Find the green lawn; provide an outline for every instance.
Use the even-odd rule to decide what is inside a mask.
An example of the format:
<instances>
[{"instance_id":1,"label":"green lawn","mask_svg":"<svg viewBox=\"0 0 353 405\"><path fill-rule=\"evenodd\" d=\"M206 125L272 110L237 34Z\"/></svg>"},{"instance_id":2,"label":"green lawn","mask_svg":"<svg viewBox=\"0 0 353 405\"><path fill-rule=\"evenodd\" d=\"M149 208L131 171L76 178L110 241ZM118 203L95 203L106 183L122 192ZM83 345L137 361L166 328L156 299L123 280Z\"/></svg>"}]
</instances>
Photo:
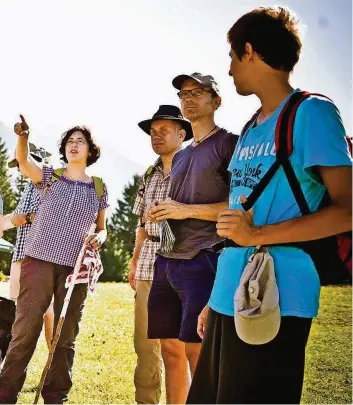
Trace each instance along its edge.
<instances>
[{"instance_id":1,"label":"green lawn","mask_svg":"<svg viewBox=\"0 0 353 405\"><path fill-rule=\"evenodd\" d=\"M134 403L133 372L136 359L133 347L133 293L127 284L100 284L95 297L90 297L85 312L77 345L77 353L74 371L74 384L70 394L70 403ZM302 403L329 404L352 403L351 378L352 355L351 330L352 323L351 312L352 291L350 287L325 287L322 291L320 315L314 322L308 345L305 383ZM42 335L37 351L29 367L27 380L19 400L20 403L32 403L36 385L47 356L47 351Z\"/></svg>"}]
</instances>

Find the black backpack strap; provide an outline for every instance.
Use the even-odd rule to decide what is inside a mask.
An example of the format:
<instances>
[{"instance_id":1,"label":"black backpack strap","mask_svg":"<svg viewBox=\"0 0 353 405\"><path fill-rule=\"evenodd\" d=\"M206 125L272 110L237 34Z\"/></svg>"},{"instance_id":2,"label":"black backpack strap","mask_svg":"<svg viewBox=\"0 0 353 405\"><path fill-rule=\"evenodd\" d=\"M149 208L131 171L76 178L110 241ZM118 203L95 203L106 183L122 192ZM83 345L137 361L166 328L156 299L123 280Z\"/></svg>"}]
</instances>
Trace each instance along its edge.
<instances>
[{"instance_id":1,"label":"black backpack strap","mask_svg":"<svg viewBox=\"0 0 353 405\"><path fill-rule=\"evenodd\" d=\"M288 158L286 159L276 159L275 163L268 170L249 196L246 202L241 204L243 208L246 212L253 207L256 202L270 182L276 173L280 166L282 166L284 170L286 176L291 189L302 214L303 215L310 213L310 210L304 195L301 188L300 184L296 176L293 168Z\"/></svg>"},{"instance_id":2,"label":"black backpack strap","mask_svg":"<svg viewBox=\"0 0 353 405\"><path fill-rule=\"evenodd\" d=\"M245 210L246 211L252 207L260 196L270 181L273 176L273 175L267 173L263 176L266 177L267 175L267 179L265 182L264 177L258 184L259 187L256 187L248 198L246 203L242 204ZM251 125L253 124L260 114L263 108L259 108L252 117L245 125L242 130L240 135L239 140L243 139ZM250 208L245 208L245 206L249 207ZM271 168L269 171L271 171L272 167Z\"/></svg>"},{"instance_id":3,"label":"black backpack strap","mask_svg":"<svg viewBox=\"0 0 353 405\"><path fill-rule=\"evenodd\" d=\"M281 163L277 158L276 160L269 170L267 171L248 197L246 202L242 204L243 209L246 211L250 210L254 205L263 192L270 182L276 173L281 164Z\"/></svg>"},{"instance_id":4,"label":"black backpack strap","mask_svg":"<svg viewBox=\"0 0 353 405\"><path fill-rule=\"evenodd\" d=\"M251 118L245 125L242 130L240 135L240 139L242 139L245 135L250 127L258 117L260 114L262 110L262 108L259 108Z\"/></svg>"},{"instance_id":5,"label":"black backpack strap","mask_svg":"<svg viewBox=\"0 0 353 405\"><path fill-rule=\"evenodd\" d=\"M288 181L289 185L297 203L300 209L301 215L306 215L310 213L310 209L307 202L301 187L299 181L289 160L289 158L285 158L287 159L283 159L281 163Z\"/></svg>"},{"instance_id":6,"label":"black backpack strap","mask_svg":"<svg viewBox=\"0 0 353 405\"><path fill-rule=\"evenodd\" d=\"M298 109L301 103L310 96L315 95L328 98L320 94L300 91L294 93L288 100L282 110L277 121L275 133L276 160L260 181L256 186L253 191L248 197L246 202L242 204L244 211L251 209L261 195L276 173L280 166L282 166L291 189L302 214L303 215L310 213L310 210L299 182L296 176L293 168L289 160L289 158L293 151L293 133L295 117Z\"/></svg>"},{"instance_id":7,"label":"black backpack strap","mask_svg":"<svg viewBox=\"0 0 353 405\"><path fill-rule=\"evenodd\" d=\"M247 211L252 208L272 179L281 165L283 166L283 162L288 159L289 156L287 132L288 126L288 121L293 107L302 96L301 92L296 92L288 99L281 112L277 121L275 134L276 156L276 161L265 174L248 197L246 202L242 204L243 209ZM291 173L289 176L292 179Z\"/></svg>"}]
</instances>

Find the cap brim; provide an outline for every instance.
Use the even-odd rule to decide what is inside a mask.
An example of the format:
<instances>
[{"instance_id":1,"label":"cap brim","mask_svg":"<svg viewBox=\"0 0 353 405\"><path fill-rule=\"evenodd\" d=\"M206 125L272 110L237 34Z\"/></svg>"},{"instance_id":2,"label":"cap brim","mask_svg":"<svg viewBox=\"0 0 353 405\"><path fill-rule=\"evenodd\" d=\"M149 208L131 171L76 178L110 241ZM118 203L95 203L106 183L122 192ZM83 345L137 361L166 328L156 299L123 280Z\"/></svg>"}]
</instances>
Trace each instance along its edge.
<instances>
[{"instance_id":1,"label":"cap brim","mask_svg":"<svg viewBox=\"0 0 353 405\"><path fill-rule=\"evenodd\" d=\"M262 316L252 317L245 317L238 313L235 313L234 320L235 318L235 325L237 333L240 339L249 344L254 345L258 345L265 344L269 342L275 338L278 333L280 327L281 319L279 304L275 309L267 314Z\"/></svg>"},{"instance_id":2,"label":"cap brim","mask_svg":"<svg viewBox=\"0 0 353 405\"><path fill-rule=\"evenodd\" d=\"M8 168L13 168L17 167L17 161L16 159L12 159L12 160L8 162Z\"/></svg>"},{"instance_id":3,"label":"cap brim","mask_svg":"<svg viewBox=\"0 0 353 405\"><path fill-rule=\"evenodd\" d=\"M16 158L15 158L8 162L8 168L13 168L18 167L18 163ZM34 154L35 153L30 153L31 157L38 162L42 162L42 158L41 157Z\"/></svg>"},{"instance_id":4,"label":"cap brim","mask_svg":"<svg viewBox=\"0 0 353 405\"><path fill-rule=\"evenodd\" d=\"M42 162L42 158L41 157L36 155L32 153L30 153L31 157L38 162Z\"/></svg>"},{"instance_id":5,"label":"cap brim","mask_svg":"<svg viewBox=\"0 0 353 405\"><path fill-rule=\"evenodd\" d=\"M178 76L173 79L172 84L176 89L181 90L182 85L184 81L189 80L194 80L197 82L202 84L202 82L196 78L189 75L183 74Z\"/></svg>"},{"instance_id":6,"label":"cap brim","mask_svg":"<svg viewBox=\"0 0 353 405\"><path fill-rule=\"evenodd\" d=\"M178 122L183 128L186 132L186 135L183 142L187 141L193 138L193 134L192 129L190 122L182 119L177 118L170 116L157 116L152 119L145 120L138 123L138 125L146 134L150 135L150 131L152 122L158 120L169 120Z\"/></svg>"}]
</instances>

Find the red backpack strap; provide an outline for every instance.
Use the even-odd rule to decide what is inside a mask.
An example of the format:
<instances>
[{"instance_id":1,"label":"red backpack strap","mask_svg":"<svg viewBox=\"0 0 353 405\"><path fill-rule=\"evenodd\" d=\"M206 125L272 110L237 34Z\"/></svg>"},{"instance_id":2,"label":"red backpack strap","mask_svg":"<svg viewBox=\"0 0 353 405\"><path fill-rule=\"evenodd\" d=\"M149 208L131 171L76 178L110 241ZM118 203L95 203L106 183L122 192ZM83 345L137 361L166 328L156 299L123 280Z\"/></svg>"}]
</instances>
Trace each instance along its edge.
<instances>
[{"instance_id":1,"label":"red backpack strap","mask_svg":"<svg viewBox=\"0 0 353 405\"><path fill-rule=\"evenodd\" d=\"M285 127L293 107L302 96L302 92L296 92L288 99L281 111L277 121L275 132L276 159L274 163L262 178L248 197L246 202L241 205L246 212L254 205L274 176L281 165L283 166L284 161L288 160L288 155L287 136L283 136L286 129ZM261 108L246 125L241 135L243 135L251 122L261 113Z\"/></svg>"},{"instance_id":2,"label":"red backpack strap","mask_svg":"<svg viewBox=\"0 0 353 405\"><path fill-rule=\"evenodd\" d=\"M328 98L320 94L298 91L291 95L282 109L278 118L275 131L276 160L257 185L253 191L248 197L246 203L242 204L245 212L253 206L276 173L280 166L282 166L292 191L303 215L310 213L309 207L307 203L299 182L291 165L289 158L293 151L293 131L295 116L300 104L306 99L312 95L315 95Z\"/></svg>"},{"instance_id":3,"label":"red backpack strap","mask_svg":"<svg viewBox=\"0 0 353 405\"><path fill-rule=\"evenodd\" d=\"M293 152L293 139L294 123L296 114L299 107L303 101L312 96L317 96L325 98L332 102L332 100L326 96L319 93L312 93L305 91L298 91L293 94L287 102L283 108L278 119L276 127L275 135L275 139L276 151L280 151L290 157ZM284 137L284 132L286 132L286 137Z\"/></svg>"},{"instance_id":4,"label":"red backpack strap","mask_svg":"<svg viewBox=\"0 0 353 405\"><path fill-rule=\"evenodd\" d=\"M291 96L282 112L281 116L277 123L276 132L276 152L277 158L281 163L288 181L291 189L302 214L303 215L309 214L310 210L307 202L298 179L290 162L289 158L293 151L293 141L294 123L297 111L302 102L311 96L316 96L323 97L332 101L332 100L325 96L318 93L311 93L304 91L296 92Z\"/></svg>"}]
</instances>

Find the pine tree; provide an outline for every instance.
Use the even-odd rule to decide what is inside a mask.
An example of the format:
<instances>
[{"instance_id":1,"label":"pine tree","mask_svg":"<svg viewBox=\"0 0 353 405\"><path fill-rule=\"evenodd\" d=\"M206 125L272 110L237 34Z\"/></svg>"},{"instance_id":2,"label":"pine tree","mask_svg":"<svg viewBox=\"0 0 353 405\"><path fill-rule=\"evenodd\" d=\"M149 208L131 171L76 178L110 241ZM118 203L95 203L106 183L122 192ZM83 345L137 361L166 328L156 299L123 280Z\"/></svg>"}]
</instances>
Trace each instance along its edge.
<instances>
[{"instance_id":1,"label":"pine tree","mask_svg":"<svg viewBox=\"0 0 353 405\"><path fill-rule=\"evenodd\" d=\"M8 155L5 143L4 143L0 136L0 191L2 195L3 199L4 207L4 214L12 212L15 207L16 203L15 194L13 189L11 185L10 177L7 166L8 162Z\"/></svg>"},{"instance_id":2,"label":"pine tree","mask_svg":"<svg viewBox=\"0 0 353 405\"><path fill-rule=\"evenodd\" d=\"M108 236L106 241L102 248L101 255L104 268L104 272L102 275L102 281L126 281L128 270L128 265L133 252L135 241L135 236L137 221L137 216L132 212L140 180L139 175L134 175L132 181L124 189L122 199L117 199L117 206L108 224Z\"/></svg>"},{"instance_id":3,"label":"pine tree","mask_svg":"<svg viewBox=\"0 0 353 405\"><path fill-rule=\"evenodd\" d=\"M18 204L21 197L24 191L24 190L28 183L28 179L25 179L25 178L22 173L18 173L20 174L16 177L15 184L16 189L15 194L16 205Z\"/></svg>"},{"instance_id":4,"label":"pine tree","mask_svg":"<svg viewBox=\"0 0 353 405\"><path fill-rule=\"evenodd\" d=\"M8 170L7 166L8 160L8 155L5 143L3 141L0 136L0 192L2 196L3 201L4 215L13 211L16 205L15 193L11 185L11 179ZM8 275L10 267L11 259L11 254L3 252L0 252L0 271ZM16 230L6 231L6 240L14 244L16 236Z\"/></svg>"},{"instance_id":5,"label":"pine tree","mask_svg":"<svg viewBox=\"0 0 353 405\"><path fill-rule=\"evenodd\" d=\"M140 178L138 175L134 175L131 183L125 186L122 199L117 201L118 206L117 207L111 218L111 224L115 230L117 238L122 241L124 250L132 254L134 248L137 219L136 215L132 213L138 189L140 182Z\"/></svg>"}]
</instances>

